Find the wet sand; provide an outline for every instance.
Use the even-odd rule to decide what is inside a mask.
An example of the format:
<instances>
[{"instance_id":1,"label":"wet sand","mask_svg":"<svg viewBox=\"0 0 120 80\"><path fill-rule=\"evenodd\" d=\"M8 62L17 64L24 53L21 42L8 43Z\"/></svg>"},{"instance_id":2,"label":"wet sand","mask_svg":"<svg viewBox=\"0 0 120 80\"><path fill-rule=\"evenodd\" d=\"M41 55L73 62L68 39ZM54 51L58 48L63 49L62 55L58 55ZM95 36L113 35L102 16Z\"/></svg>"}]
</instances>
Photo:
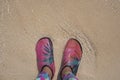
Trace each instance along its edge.
<instances>
[{"instance_id":1,"label":"wet sand","mask_svg":"<svg viewBox=\"0 0 120 80\"><path fill-rule=\"evenodd\" d=\"M54 51L56 71L54 78L54 80L56 80L56 79L59 69L61 60L64 47L66 43L69 38L75 38L81 42L83 49L83 56L79 68L77 76L80 80L119 80L120 68L119 70L120 64L119 65L120 59L120 53L119 55L120 49L120 34L120 0L91 0L93 1L85 0L50 0L15 0L9 1L11 0L0 0L0 80L8 80L6 79L15 80L34 80L37 75L38 71L37 72L36 58L35 47L37 40L45 36L50 37L53 42L54 47Z\"/></svg>"}]
</instances>

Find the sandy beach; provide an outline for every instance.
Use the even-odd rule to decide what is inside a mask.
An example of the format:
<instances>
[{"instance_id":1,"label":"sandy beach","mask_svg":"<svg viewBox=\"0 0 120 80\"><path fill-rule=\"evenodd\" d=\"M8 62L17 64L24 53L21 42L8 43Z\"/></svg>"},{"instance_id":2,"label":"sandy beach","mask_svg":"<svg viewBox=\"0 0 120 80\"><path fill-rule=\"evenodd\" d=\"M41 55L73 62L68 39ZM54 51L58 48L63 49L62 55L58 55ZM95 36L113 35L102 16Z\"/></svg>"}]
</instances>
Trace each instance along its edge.
<instances>
[{"instance_id":1,"label":"sandy beach","mask_svg":"<svg viewBox=\"0 0 120 80\"><path fill-rule=\"evenodd\" d=\"M38 73L37 69L36 58L36 54L35 49L36 43L40 38L45 37L50 37L53 43L55 64L56 70L55 75L53 80L56 80L59 69L62 56L64 48L66 43L70 38L74 38L78 40L81 44L83 49L83 55L79 68L77 76L80 80L119 80L120 78L120 53L119 55L120 49L120 0L0 0L0 80L35 80L36 77Z\"/></svg>"}]
</instances>

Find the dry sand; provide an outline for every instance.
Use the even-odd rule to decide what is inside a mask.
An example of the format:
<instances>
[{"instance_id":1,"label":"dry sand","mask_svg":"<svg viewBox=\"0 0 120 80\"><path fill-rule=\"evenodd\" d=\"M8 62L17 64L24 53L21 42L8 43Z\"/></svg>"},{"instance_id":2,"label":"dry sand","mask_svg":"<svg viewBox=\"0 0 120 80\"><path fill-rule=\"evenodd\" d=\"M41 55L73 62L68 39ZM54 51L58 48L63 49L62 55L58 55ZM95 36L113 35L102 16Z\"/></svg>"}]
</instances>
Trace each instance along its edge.
<instances>
[{"instance_id":1,"label":"dry sand","mask_svg":"<svg viewBox=\"0 0 120 80\"><path fill-rule=\"evenodd\" d=\"M120 53L119 55L120 49L120 13L120 0L0 0L0 80L34 80L37 75L36 57L35 48L36 43L38 39L43 37L46 36L51 38L53 42L54 46L54 51L56 71L54 79L55 80L59 69L63 50L66 43L68 39L72 37L78 39L82 45L83 49L83 55L80 67L79 68L77 76L80 80L119 80L120 78Z\"/></svg>"}]
</instances>

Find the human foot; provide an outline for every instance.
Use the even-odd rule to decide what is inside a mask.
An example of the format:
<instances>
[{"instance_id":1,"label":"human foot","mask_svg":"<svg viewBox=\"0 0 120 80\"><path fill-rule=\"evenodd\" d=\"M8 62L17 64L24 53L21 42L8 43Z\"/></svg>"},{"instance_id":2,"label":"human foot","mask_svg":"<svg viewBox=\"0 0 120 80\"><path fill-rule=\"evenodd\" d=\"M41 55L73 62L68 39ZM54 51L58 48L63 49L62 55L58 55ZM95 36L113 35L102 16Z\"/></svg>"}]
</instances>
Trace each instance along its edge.
<instances>
[{"instance_id":1,"label":"human foot","mask_svg":"<svg viewBox=\"0 0 120 80\"><path fill-rule=\"evenodd\" d=\"M72 39L69 39L65 47L65 49L63 55L61 66L58 77L58 80L62 80L62 78L64 74L65 71L68 70L70 70L67 72L72 72L75 76L76 74L78 69L78 65L79 66L82 55L82 48L80 43L78 43L80 42L75 39L71 38Z\"/></svg>"},{"instance_id":2,"label":"human foot","mask_svg":"<svg viewBox=\"0 0 120 80\"><path fill-rule=\"evenodd\" d=\"M49 72L47 73L51 76L51 80L53 77L55 72L55 68L53 54L53 48L52 41L49 39L51 38L46 37L42 38L37 42L36 47L37 62L38 69L39 73L43 71Z\"/></svg>"}]
</instances>

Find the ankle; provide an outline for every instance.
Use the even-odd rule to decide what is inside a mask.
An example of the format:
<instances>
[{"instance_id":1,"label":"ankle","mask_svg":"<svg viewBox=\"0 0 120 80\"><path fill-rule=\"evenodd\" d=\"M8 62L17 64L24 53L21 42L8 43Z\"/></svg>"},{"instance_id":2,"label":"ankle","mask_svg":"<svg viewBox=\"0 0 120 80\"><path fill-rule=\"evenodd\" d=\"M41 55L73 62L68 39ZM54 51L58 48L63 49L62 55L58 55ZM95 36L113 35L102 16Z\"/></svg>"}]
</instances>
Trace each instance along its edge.
<instances>
[{"instance_id":1,"label":"ankle","mask_svg":"<svg viewBox=\"0 0 120 80\"><path fill-rule=\"evenodd\" d=\"M72 72L72 71L70 67L65 67L62 71L62 76L61 74L62 78L66 75Z\"/></svg>"},{"instance_id":2,"label":"ankle","mask_svg":"<svg viewBox=\"0 0 120 80\"><path fill-rule=\"evenodd\" d=\"M42 71L43 72L49 73L48 74L51 79L52 77L52 72L50 68L46 66L45 66Z\"/></svg>"}]
</instances>

